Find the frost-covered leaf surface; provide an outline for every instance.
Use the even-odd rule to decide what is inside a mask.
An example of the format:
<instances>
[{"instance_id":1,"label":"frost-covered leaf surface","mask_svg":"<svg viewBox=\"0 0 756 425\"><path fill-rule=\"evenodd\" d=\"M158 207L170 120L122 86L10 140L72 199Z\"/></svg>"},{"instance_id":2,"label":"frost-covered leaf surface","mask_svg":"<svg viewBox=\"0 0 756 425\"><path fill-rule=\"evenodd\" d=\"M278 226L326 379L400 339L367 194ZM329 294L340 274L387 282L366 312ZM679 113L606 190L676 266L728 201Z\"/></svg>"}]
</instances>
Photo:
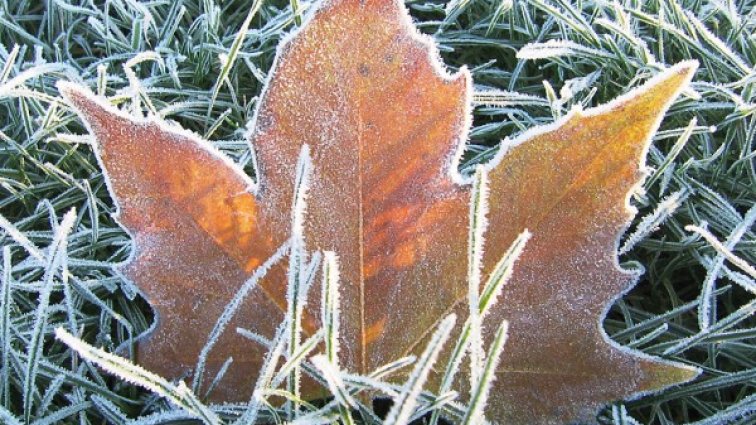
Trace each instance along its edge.
<instances>
[{"instance_id":1,"label":"frost-covered leaf surface","mask_svg":"<svg viewBox=\"0 0 756 425\"><path fill-rule=\"evenodd\" d=\"M457 170L470 123L471 82L467 70L448 76L430 40L417 34L403 6L392 0L368 1L333 0L319 4L302 29L283 41L250 131L259 173L255 184L236 166L200 138L155 119L134 119L74 85L60 85L97 140L95 148L120 211L118 221L134 235L135 255L122 272L141 289L159 314L156 327L139 344L138 360L148 368L174 378L191 372L212 324L203 318L220 316L239 286L288 239L292 217L291 202L299 196L298 158L304 144L312 148L312 173L305 228L307 247L338 252L341 264L343 325L340 361L347 369L364 373L418 350L446 313L465 309L467 271L462 254L467 250L469 183ZM482 273L486 276L521 231L527 228L534 234L489 321L510 321L509 342L499 365L488 416L507 423L556 423L591 419L600 404L690 380L697 370L656 360L616 345L607 338L600 324L610 304L633 284L636 275L619 268L616 256L618 237L632 216L627 197L639 181L647 145L669 105L686 86L697 66L686 62L662 72L644 86L598 109L573 111L553 125L529 132L510 142L490 164L490 207ZM262 348L232 332L222 332L206 360L204 371L213 377L229 356L235 360L211 397L216 400L239 401L249 398L250 378L256 376L263 354ZM292 299L277 268L253 287L229 325L246 326L270 339ZM317 326L318 310L313 306L302 318L305 335Z\"/></svg>"},{"instance_id":2,"label":"frost-covered leaf surface","mask_svg":"<svg viewBox=\"0 0 756 425\"><path fill-rule=\"evenodd\" d=\"M475 82L472 138L460 168L465 172L496 155L501 139L564 116L575 105L599 105L640 85L669 65L691 58L702 63L691 86L668 111L646 157L651 176L630 199L641 210L622 240L621 261L635 261L645 269L640 284L615 302L603 325L613 340L642 351L685 361L705 370L695 382L635 399L616 402L600 411L598 421L605 424L648 423L750 424L754 413L753 317L754 211L756 176L753 170L754 34L753 1L737 1L575 2L532 0L513 2L445 2L423 0L406 3L419 30L434 37L450 70L467 64ZM52 330L60 326L94 346L131 358L132 339L154 321L154 313L129 281L113 275L112 263L124 261L134 244L111 218L113 204L92 151L92 140L55 88L56 80L70 80L89 87L132 117L150 110L203 136L253 175L252 156L242 133L253 112L282 35L298 27L291 8L305 14L312 4L273 0L149 2L68 0L51 2L7 2L0 5L0 240L3 247L0 386L1 421L21 423L26 409L38 423L124 423L136 417L139 424L186 420L195 415L91 366L65 344L53 341ZM377 380L412 370L410 356L366 376L340 372L349 393L369 387L386 396L396 396L401 388ZM264 397L251 404L211 407L226 422L245 416L268 424L287 412L267 409L269 377L256 381ZM461 421L466 411L452 390L435 397L423 391L414 418L429 411ZM46 276L48 255L62 218L74 206L76 213L62 266ZM286 337L276 342L241 328L224 327L286 357ZM309 413L296 423L349 418L332 403ZM42 340L36 373L28 378L30 342ZM352 413L356 421L381 422L362 404ZM217 377L208 372L197 395L202 399ZM38 303L49 289L49 305L41 315ZM208 329L219 323L219 317L202 316ZM466 399L470 385L453 386ZM308 302L322 294L311 288ZM436 370L448 368L442 355ZM305 373L319 372L304 362ZM47 324L34 331L39 317ZM263 365L266 374L279 372Z\"/></svg>"}]
</instances>

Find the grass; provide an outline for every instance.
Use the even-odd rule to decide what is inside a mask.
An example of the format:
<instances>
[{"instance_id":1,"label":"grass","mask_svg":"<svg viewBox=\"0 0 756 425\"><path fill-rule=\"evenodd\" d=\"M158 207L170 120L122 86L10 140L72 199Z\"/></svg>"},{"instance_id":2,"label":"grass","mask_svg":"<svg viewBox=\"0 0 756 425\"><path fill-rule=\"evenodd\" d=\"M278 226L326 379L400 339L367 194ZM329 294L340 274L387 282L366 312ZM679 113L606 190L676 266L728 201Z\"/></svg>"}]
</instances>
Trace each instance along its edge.
<instances>
[{"instance_id":1,"label":"grass","mask_svg":"<svg viewBox=\"0 0 756 425\"><path fill-rule=\"evenodd\" d=\"M153 111L204 136L252 173L251 158L243 134L282 35L296 26L296 16L309 6L304 2L184 0L180 1L0 0L0 206L2 243L0 421L7 423L125 423L141 415L143 423L177 423L191 417L174 406L185 404L199 416L269 421L287 412L266 409L263 402L240 408L207 408L189 391L168 383L154 383L180 399L176 405L93 366L108 360L81 341L111 352L119 348L134 350L130 338L147 328L152 319L150 307L112 271L112 265L127 258L131 242L110 216L113 206L79 120L59 101L54 82L60 79L78 81L124 104ZM598 105L639 84L652 70L690 58L702 63L690 90L668 112L647 159L654 172L633 200L640 212L622 242L622 262L646 269L641 283L614 306L604 326L617 342L702 367L704 374L696 382L651 396L606 407L598 417L605 424L653 423L750 424L756 416L756 320L756 283L748 268L756 263L755 206L756 71L756 14L753 1L700 0L602 1L528 0L439 2L422 0L406 2L420 29L436 38L448 67L471 67L477 90L474 129L463 169L469 171L495 154L499 140L560 117L574 104ZM304 372L321 375L345 404L355 389L379 385L379 375L345 383L325 367ZM411 386L383 388L419 405L399 404L389 415L411 417L432 405L432 399ZM284 333L271 342L271 358L291 356ZM309 418L348 420L349 411L336 408ZM358 406L356 420L374 422L369 406ZM52 335L56 327L63 340L79 348L74 352ZM147 378L138 370L123 374L137 381ZM443 413L466 421L463 407L460 411ZM65 331L80 338L66 341ZM268 386L261 377L260 394ZM260 9L248 20L252 7Z\"/></svg>"}]
</instances>

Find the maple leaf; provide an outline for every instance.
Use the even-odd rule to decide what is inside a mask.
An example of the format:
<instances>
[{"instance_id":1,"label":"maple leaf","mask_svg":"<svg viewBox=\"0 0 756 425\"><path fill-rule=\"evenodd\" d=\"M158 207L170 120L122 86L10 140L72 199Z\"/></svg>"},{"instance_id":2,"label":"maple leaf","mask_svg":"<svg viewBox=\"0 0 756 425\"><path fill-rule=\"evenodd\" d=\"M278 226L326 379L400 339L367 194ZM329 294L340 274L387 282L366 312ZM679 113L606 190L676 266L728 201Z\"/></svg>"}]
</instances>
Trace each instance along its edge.
<instances>
[{"instance_id":1,"label":"maple leaf","mask_svg":"<svg viewBox=\"0 0 756 425\"><path fill-rule=\"evenodd\" d=\"M334 0L322 2L299 29L281 43L249 135L259 164L257 184L205 140L153 117L143 119L124 114L82 88L64 83L59 87L96 136L95 150L119 210L118 220L134 237L135 249L122 274L138 285L157 312L157 324L138 345L138 362L163 375L176 378L190 373L216 318L254 271L272 266L269 260L288 239L298 157L303 144L312 147L312 177L306 224L307 248L336 251L341 258L342 336L341 363L349 370L365 373L400 356L418 352L441 319L451 312L466 317L469 180L457 171L470 123L471 78L467 69L450 76L444 71L431 39L418 33L399 0ZM601 324L611 303L632 286L638 275L618 267L617 240L634 214L628 198L643 176L643 162L651 137L668 107L693 76L696 64L685 62L660 73L641 88L597 109L575 110L553 125L530 131L506 145L487 167L490 175L489 224L482 271L485 277L525 227L533 234L487 323L510 322L509 339L502 356L487 413L491 419L510 424L592 421L600 404L690 380L698 371L620 347L606 336ZM229 331L223 332L208 359L204 374L212 378L229 356L235 360L213 397L227 401L247 399L264 353L263 348ZM284 268L278 265L250 291L228 328L243 326L270 338L287 308ZM309 314L305 326L307 333L318 326L316 313ZM496 328L484 330L489 339Z\"/></svg>"}]
</instances>

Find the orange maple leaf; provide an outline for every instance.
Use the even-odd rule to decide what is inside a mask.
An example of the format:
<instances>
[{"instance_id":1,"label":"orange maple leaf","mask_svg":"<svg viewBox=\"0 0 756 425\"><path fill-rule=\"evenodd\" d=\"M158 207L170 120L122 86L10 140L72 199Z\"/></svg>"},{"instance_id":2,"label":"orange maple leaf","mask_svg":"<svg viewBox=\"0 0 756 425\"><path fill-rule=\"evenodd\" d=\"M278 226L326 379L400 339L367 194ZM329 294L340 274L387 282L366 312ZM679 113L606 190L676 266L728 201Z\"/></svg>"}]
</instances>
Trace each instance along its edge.
<instances>
[{"instance_id":1,"label":"orange maple leaf","mask_svg":"<svg viewBox=\"0 0 756 425\"><path fill-rule=\"evenodd\" d=\"M153 117L141 119L122 113L82 88L64 83L60 88L97 138L95 149L120 212L117 219L134 237L135 250L122 273L139 286L158 314L157 325L139 345L138 362L164 375L177 378L191 371L217 317L245 281L288 240L298 154L304 144L311 146L313 167L306 225L307 247L313 250L335 250L341 258L342 336L341 362L347 369L364 373L401 356L417 352L440 320L452 311L466 317L469 181L457 169L471 122L471 79L467 69L448 76L429 37L419 35L399 0L329 0L320 4L302 27L282 42L250 132L259 165L256 184L205 140ZM529 131L505 146L488 166L490 190L487 238L483 263L484 278L525 227L533 234L488 322L510 321L509 340L501 360L487 416L507 424L544 424L592 420L600 404L692 379L698 371L618 346L606 336L601 323L611 303L634 285L637 275L618 267L617 240L634 214L628 198L643 176L643 162L650 140L670 104L691 79L697 65L685 62L660 73L644 86L600 108L573 111L553 125ZM247 399L265 350L229 330L222 335L207 360L206 375L212 377L230 355L235 361L213 397L228 401ZM249 294L228 328L247 327L270 338L287 309L284 268L277 265ZM312 313L305 330L317 327L317 314Z\"/></svg>"}]
</instances>

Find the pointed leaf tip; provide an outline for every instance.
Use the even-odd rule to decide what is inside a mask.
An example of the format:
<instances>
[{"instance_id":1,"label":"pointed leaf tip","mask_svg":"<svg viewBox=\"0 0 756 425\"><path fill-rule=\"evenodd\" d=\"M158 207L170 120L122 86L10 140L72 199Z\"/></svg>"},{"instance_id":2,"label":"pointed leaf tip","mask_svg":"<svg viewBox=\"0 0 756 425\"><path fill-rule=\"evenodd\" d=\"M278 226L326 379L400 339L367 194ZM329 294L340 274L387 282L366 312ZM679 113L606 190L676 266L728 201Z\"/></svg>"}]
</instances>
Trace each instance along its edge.
<instances>
[{"instance_id":1,"label":"pointed leaf tip","mask_svg":"<svg viewBox=\"0 0 756 425\"><path fill-rule=\"evenodd\" d=\"M680 94L688 85L692 79L698 67L698 61L684 61L665 69L641 86L620 97L606 105L610 109L617 107L624 109L631 109L637 113L645 113L649 115L655 115L660 122L663 115ZM655 131L658 123L650 131Z\"/></svg>"},{"instance_id":2,"label":"pointed leaf tip","mask_svg":"<svg viewBox=\"0 0 756 425\"><path fill-rule=\"evenodd\" d=\"M693 380L703 373L701 369L675 362L651 360L647 361L642 361L641 368L643 374L642 381L638 386L638 390L644 392L656 392L668 387L685 383Z\"/></svg>"},{"instance_id":3,"label":"pointed leaf tip","mask_svg":"<svg viewBox=\"0 0 756 425\"><path fill-rule=\"evenodd\" d=\"M107 122L112 122L117 117L121 118L116 109L107 104L105 100L96 95L86 87L75 83L64 81L58 81L56 84L59 92L68 103L77 113L86 125L90 126L92 130L96 133L104 127Z\"/></svg>"}]
</instances>

